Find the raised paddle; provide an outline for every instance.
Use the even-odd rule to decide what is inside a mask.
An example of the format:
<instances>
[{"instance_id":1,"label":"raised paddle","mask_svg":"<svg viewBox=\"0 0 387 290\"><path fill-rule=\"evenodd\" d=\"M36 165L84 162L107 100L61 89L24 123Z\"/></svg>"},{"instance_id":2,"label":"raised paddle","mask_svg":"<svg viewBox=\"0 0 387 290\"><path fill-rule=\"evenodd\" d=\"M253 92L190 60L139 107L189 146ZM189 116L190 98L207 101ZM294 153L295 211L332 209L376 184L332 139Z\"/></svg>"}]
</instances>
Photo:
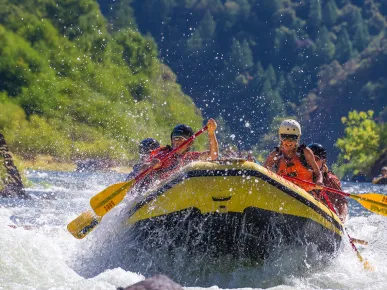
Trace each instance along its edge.
<instances>
[{"instance_id":1,"label":"raised paddle","mask_svg":"<svg viewBox=\"0 0 387 290\"><path fill-rule=\"evenodd\" d=\"M319 186L311 182L292 177L282 176L286 179L292 181L299 181L311 185L315 185L317 189L323 189L330 192L336 193L340 195L352 198L358 202L362 205L367 209L375 213L382 215L387 216L387 196L382 194L374 193L356 194L352 194L328 187L323 186Z\"/></svg>"},{"instance_id":2,"label":"raised paddle","mask_svg":"<svg viewBox=\"0 0 387 290\"><path fill-rule=\"evenodd\" d=\"M127 192L136 182L140 180L154 169L150 167L139 174L134 178L128 181L111 185L90 199L90 204L95 213L89 210L80 215L68 224L67 229L73 236L79 239L83 238L99 224L103 216L123 200ZM178 151L208 129L207 125L185 141L179 146L171 151L162 158L160 159L161 163L164 162L171 157Z\"/></svg>"}]
</instances>

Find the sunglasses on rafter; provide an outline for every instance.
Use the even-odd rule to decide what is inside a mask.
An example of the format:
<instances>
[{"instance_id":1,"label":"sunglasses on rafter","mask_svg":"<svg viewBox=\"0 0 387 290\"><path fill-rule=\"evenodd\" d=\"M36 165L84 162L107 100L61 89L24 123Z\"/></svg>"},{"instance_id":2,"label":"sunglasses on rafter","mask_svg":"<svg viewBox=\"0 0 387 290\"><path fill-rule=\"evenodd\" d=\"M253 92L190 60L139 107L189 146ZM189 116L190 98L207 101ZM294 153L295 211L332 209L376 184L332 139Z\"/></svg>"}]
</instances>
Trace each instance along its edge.
<instances>
[{"instance_id":1,"label":"sunglasses on rafter","mask_svg":"<svg viewBox=\"0 0 387 290\"><path fill-rule=\"evenodd\" d=\"M281 140L287 140L294 141L298 140L298 136L297 135L289 134L281 134L280 136Z\"/></svg>"},{"instance_id":2,"label":"sunglasses on rafter","mask_svg":"<svg viewBox=\"0 0 387 290\"><path fill-rule=\"evenodd\" d=\"M173 141L177 141L177 142L181 141L185 141L188 139L182 136L173 136L172 139Z\"/></svg>"}]
</instances>

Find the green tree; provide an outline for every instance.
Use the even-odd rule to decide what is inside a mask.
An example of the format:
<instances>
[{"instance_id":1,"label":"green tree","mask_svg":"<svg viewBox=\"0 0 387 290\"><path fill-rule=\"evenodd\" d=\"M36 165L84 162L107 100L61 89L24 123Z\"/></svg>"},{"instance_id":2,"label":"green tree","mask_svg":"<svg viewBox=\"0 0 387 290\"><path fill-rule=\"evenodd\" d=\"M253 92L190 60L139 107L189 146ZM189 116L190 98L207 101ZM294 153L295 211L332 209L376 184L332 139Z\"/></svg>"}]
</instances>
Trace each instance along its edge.
<instances>
[{"instance_id":1,"label":"green tree","mask_svg":"<svg viewBox=\"0 0 387 290\"><path fill-rule=\"evenodd\" d=\"M316 51L317 59L322 63L328 63L332 60L334 55L335 55L335 46L331 40L330 35L326 27L324 26L323 26L318 33L316 43Z\"/></svg>"},{"instance_id":2,"label":"green tree","mask_svg":"<svg viewBox=\"0 0 387 290\"><path fill-rule=\"evenodd\" d=\"M203 50L206 46L210 46L216 29L216 23L213 18L209 10L207 10L204 15L204 16L196 29L187 41L186 46L186 51L190 53L198 53Z\"/></svg>"},{"instance_id":3,"label":"green tree","mask_svg":"<svg viewBox=\"0 0 387 290\"><path fill-rule=\"evenodd\" d=\"M200 32L199 30L195 30L192 34L187 41L186 46L186 51L189 53L197 53L203 49L203 40L200 34Z\"/></svg>"},{"instance_id":4,"label":"green tree","mask_svg":"<svg viewBox=\"0 0 387 290\"><path fill-rule=\"evenodd\" d=\"M341 174L344 174L353 171L356 173L359 171L367 171L374 161L378 153L380 146L380 128L373 119L373 111L363 112L359 112L355 111L349 112L348 117L343 117L342 122L345 126L345 132L344 137L338 139L336 145L340 150L338 161Z\"/></svg>"},{"instance_id":5,"label":"green tree","mask_svg":"<svg viewBox=\"0 0 387 290\"><path fill-rule=\"evenodd\" d=\"M112 3L109 1L98 0L101 7L101 11L106 13L106 16L108 20L112 30L117 31L121 29L131 28L136 29L137 27L132 6L131 7L133 0L123 0Z\"/></svg>"},{"instance_id":6,"label":"green tree","mask_svg":"<svg viewBox=\"0 0 387 290\"><path fill-rule=\"evenodd\" d=\"M328 0L324 6L323 9L323 19L326 26L329 27L333 26L336 22L338 15L338 9L334 0Z\"/></svg>"},{"instance_id":7,"label":"green tree","mask_svg":"<svg viewBox=\"0 0 387 290\"><path fill-rule=\"evenodd\" d=\"M366 48L369 42L369 34L367 25L362 21L360 21L356 24L355 29L355 34L353 38L354 47L360 51L361 51Z\"/></svg>"},{"instance_id":8,"label":"green tree","mask_svg":"<svg viewBox=\"0 0 387 290\"><path fill-rule=\"evenodd\" d=\"M250 5L254 8L252 10L259 16L263 19L268 19L272 20L271 18L282 6L282 1L280 0L252 0Z\"/></svg>"},{"instance_id":9,"label":"green tree","mask_svg":"<svg viewBox=\"0 0 387 290\"><path fill-rule=\"evenodd\" d=\"M236 71L238 74L243 71L247 70L253 66L253 59L252 52L247 41L245 39L242 44L242 46L239 41L233 38L230 55L230 59L229 63L230 63L232 69Z\"/></svg>"},{"instance_id":10,"label":"green tree","mask_svg":"<svg viewBox=\"0 0 387 290\"><path fill-rule=\"evenodd\" d=\"M198 28L196 29L199 31L201 39L205 42L209 42L213 37L216 29L216 23L213 18L210 12L210 11L207 10L205 13L203 18L199 24Z\"/></svg>"},{"instance_id":11,"label":"green tree","mask_svg":"<svg viewBox=\"0 0 387 290\"><path fill-rule=\"evenodd\" d=\"M269 65L269 66L266 71L265 75L266 79L270 81L271 88L272 87L274 87L277 83L277 78L276 73L272 65Z\"/></svg>"},{"instance_id":12,"label":"green tree","mask_svg":"<svg viewBox=\"0 0 387 290\"><path fill-rule=\"evenodd\" d=\"M343 63L350 59L352 55L353 51L352 50L352 44L349 37L347 30L343 27L341 30L337 40L336 49L336 58L338 59L340 63Z\"/></svg>"},{"instance_id":13,"label":"green tree","mask_svg":"<svg viewBox=\"0 0 387 290\"><path fill-rule=\"evenodd\" d=\"M310 26L311 27L313 31L317 31L319 29L322 22L322 15L321 2L318 0L310 0L309 3L308 22L307 22L309 27Z\"/></svg>"}]
</instances>

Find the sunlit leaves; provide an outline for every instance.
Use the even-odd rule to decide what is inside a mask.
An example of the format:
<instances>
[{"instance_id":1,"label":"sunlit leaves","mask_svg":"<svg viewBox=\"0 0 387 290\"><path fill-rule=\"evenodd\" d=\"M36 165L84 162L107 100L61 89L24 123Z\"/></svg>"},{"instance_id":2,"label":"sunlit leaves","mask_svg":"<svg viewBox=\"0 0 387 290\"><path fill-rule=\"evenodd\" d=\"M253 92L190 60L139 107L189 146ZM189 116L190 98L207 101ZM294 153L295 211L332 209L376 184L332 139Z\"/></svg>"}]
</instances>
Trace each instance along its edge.
<instances>
[{"instance_id":1,"label":"sunlit leaves","mask_svg":"<svg viewBox=\"0 0 387 290\"><path fill-rule=\"evenodd\" d=\"M351 168L358 171L363 169L367 169L379 154L380 142L380 134L381 132L380 127L373 119L373 111L363 112L359 112L355 111L349 112L348 117L342 117L342 123L346 126L345 131L345 137L337 139L336 146L340 149L339 162L351 164Z\"/></svg>"},{"instance_id":2,"label":"sunlit leaves","mask_svg":"<svg viewBox=\"0 0 387 290\"><path fill-rule=\"evenodd\" d=\"M152 39L130 29L124 29L113 34L108 33L107 22L99 11L97 3L91 0L69 0L58 2L50 0L20 0L16 2L8 1L0 3L0 116L0 131L5 134L9 145L13 151L27 158L31 158L39 154L51 155L60 160L71 160L101 157L122 161L135 159L138 142L145 137L153 137L165 144L169 142L170 129L178 123L188 123L195 129L200 129L202 117L188 96L183 95L173 73L157 60L157 47Z\"/></svg>"}]
</instances>

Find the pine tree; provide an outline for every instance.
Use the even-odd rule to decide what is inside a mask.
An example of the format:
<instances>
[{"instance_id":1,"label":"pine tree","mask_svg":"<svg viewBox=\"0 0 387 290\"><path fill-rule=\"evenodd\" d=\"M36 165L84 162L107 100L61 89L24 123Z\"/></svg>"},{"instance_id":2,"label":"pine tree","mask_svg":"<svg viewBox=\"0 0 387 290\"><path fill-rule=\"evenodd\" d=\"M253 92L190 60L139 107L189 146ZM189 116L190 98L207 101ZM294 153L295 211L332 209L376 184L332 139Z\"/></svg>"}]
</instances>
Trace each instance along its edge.
<instances>
[{"instance_id":1,"label":"pine tree","mask_svg":"<svg viewBox=\"0 0 387 290\"><path fill-rule=\"evenodd\" d=\"M317 31L320 26L322 22L322 13L321 4L320 0L310 0L309 7L308 20L308 24L311 28L312 30Z\"/></svg>"},{"instance_id":2,"label":"pine tree","mask_svg":"<svg viewBox=\"0 0 387 290\"><path fill-rule=\"evenodd\" d=\"M203 18L196 29L191 36L187 41L186 48L187 52L192 53L201 51L206 48L204 47L209 45L209 44L213 38L216 28L216 24L210 12L207 10Z\"/></svg>"},{"instance_id":3,"label":"pine tree","mask_svg":"<svg viewBox=\"0 0 387 290\"><path fill-rule=\"evenodd\" d=\"M269 65L268 69L266 71L266 79L270 80L271 86L274 87L277 83L277 78L276 73L272 65Z\"/></svg>"},{"instance_id":4,"label":"pine tree","mask_svg":"<svg viewBox=\"0 0 387 290\"><path fill-rule=\"evenodd\" d=\"M336 22L338 15L338 9L334 0L328 0L323 9L323 15L324 23L329 27L333 26Z\"/></svg>"},{"instance_id":5,"label":"pine tree","mask_svg":"<svg viewBox=\"0 0 387 290\"><path fill-rule=\"evenodd\" d=\"M239 41L233 38L233 42L231 48L230 55L230 59L229 63L231 67L229 68L234 70L238 74L252 67L253 65L253 58L251 50L247 41L245 39L242 44L242 46Z\"/></svg>"},{"instance_id":6,"label":"pine tree","mask_svg":"<svg viewBox=\"0 0 387 290\"><path fill-rule=\"evenodd\" d=\"M208 42L213 38L216 28L216 23L213 18L209 10L207 10L197 29L199 32L201 37L204 42Z\"/></svg>"},{"instance_id":7,"label":"pine tree","mask_svg":"<svg viewBox=\"0 0 387 290\"><path fill-rule=\"evenodd\" d=\"M242 44L242 48L243 60L244 67L247 69L252 67L254 65L253 61L253 57L252 52L249 45L248 41L245 39Z\"/></svg>"},{"instance_id":8,"label":"pine tree","mask_svg":"<svg viewBox=\"0 0 387 290\"><path fill-rule=\"evenodd\" d=\"M280 115L284 115L285 110L285 106L282 98L280 94L276 88L269 93L268 97L269 105L269 114L271 115L271 119Z\"/></svg>"},{"instance_id":9,"label":"pine tree","mask_svg":"<svg viewBox=\"0 0 387 290\"><path fill-rule=\"evenodd\" d=\"M194 32L188 40L187 39L186 49L188 53L197 53L201 50L203 49L203 41L201 37L200 32L199 30L195 30Z\"/></svg>"},{"instance_id":10,"label":"pine tree","mask_svg":"<svg viewBox=\"0 0 387 290\"><path fill-rule=\"evenodd\" d=\"M331 40L330 37L329 33L326 27L324 25L320 30L317 37L316 44L316 49L317 59L318 59L320 63L329 63L332 59L335 54L335 46Z\"/></svg>"},{"instance_id":11,"label":"pine tree","mask_svg":"<svg viewBox=\"0 0 387 290\"><path fill-rule=\"evenodd\" d=\"M257 15L258 18L262 21L271 21L273 20L272 16L282 7L282 1L280 0L250 0L251 5L253 13Z\"/></svg>"},{"instance_id":12,"label":"pine tree","mask_svg":"<svg viewBox=\"0 0 387 290\"><path fill-rule=\"evenodd\" d=\"M261 64L261 62L258 62L256 65L256 70L255 68L256 73L255 75L258 80L262 80L264 77L265 73L264 69Z\"/></svg>"},{"instance_id":13,"label":"pine tree","mask_svg":"<svg viewBox=\"0 0 387 290\"><path fill-rule=\"evenodd\" d=\"M353 38L353 42L355 47L356 48L361 52L362 50L366 48L369 42L369 34L367 25L363 22L365 21L360 21L362 22L357 23L355 27L355 34Z\"/></svg>"},{"instance_id":14,"label":"pine tree","mask_svg":"<svg viewBox=\"0 0 387 290\"><path fill-rule=\"evenodd\" d=\"M351 58L353 52L352 49L352 44L351 42L347 31L346 28L342 28L338 37L336 47L336 58L340 61L338 62L343 63L345 62Z\"/></svg>"}]
</instances>

